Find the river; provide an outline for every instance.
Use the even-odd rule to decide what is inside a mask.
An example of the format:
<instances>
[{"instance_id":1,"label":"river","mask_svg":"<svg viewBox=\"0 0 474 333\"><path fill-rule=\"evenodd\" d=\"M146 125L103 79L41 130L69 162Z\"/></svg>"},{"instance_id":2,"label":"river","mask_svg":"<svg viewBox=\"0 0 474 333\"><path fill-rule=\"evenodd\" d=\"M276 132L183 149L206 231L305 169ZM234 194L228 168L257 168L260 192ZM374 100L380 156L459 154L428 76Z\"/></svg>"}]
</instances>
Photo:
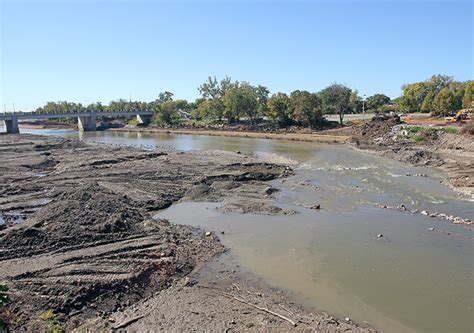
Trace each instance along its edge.
<instances>
[{"instance_id":1,"label":"river","mask_svg":"<svg viewBox=\"0 0 474 333\"><path fill-rule=\"evenodd\" d=\"M82 134L69 130L42 130L22 129L22 132L80 138L88 142L138 146L150 149L159 148L186 150L214 149L241 152L270 161L287 163L295 169L295 175L287 179L275 181L273 185L281 190L277 197L277 205L297 211L298 215L276 216L231 213L221 214L215 209L219 203L178 203L157 215L176 223L199 225L209 229L226 232L220 240L233 251L244 266L276 287L287 290L296 301L316 310L323 310L342 318L348 317L359 322L367 322L387 332L474 332L474 246L472 226L454 225L445 219L410 213L395 209L383 209L380 205L395 207L402 204L408 208L448 214L474 220L474 202L460 197L441 183L442 175L433 169L411 167L388 159L356 151L344 146L257 139L115 132L87 132ZM321 205L320 211L306 208L316 203Z\"/></svg>"}]
</instances>

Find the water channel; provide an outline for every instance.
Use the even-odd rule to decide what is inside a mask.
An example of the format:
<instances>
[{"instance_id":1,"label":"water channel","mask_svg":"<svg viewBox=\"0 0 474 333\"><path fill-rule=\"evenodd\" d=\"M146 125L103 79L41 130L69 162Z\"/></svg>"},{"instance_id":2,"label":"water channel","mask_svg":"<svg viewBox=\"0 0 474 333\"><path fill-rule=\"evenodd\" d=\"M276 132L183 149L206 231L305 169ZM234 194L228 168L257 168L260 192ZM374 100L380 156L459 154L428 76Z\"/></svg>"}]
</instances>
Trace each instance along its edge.
<instances>
[{"instance_id":1,"label":"water channel","mask_svg":"<svg viewBox=\"0 0 474 333\"><path fill-rule=\"evenodd\" d=\"M359 322L365 321L387 332L474 332L474 244L473 226L455 225L444 219L392 209L383 209L380 205L395 207L403 204L410 210L438 212L474 220L474 201L461 197L440 183L442 175L433 169L412 167L384 158L357 151L344 146L259 139L135 133L105 131L80 134L80 138L88 142L138 146L151 149L160 148L183 150L217 150L238 151L270 161L290 164L295 171L295 175L287 179L274 181L274 186L280 189L276 204L281 207L296 210L299 214L287 216L272 216L234 213L222 214L215 209L219 203L178 203L158 215L176 223L199 225L209 230L225 231L221 241L230 248L244 266L276 287L286 289L296 301L316 310L323 310L342 318L347 317ZM22 130L22 132L78 138L78 132L70 130ZM316 203L322 205L319 211L305 208Z\"/></svg>"}]
</instances>

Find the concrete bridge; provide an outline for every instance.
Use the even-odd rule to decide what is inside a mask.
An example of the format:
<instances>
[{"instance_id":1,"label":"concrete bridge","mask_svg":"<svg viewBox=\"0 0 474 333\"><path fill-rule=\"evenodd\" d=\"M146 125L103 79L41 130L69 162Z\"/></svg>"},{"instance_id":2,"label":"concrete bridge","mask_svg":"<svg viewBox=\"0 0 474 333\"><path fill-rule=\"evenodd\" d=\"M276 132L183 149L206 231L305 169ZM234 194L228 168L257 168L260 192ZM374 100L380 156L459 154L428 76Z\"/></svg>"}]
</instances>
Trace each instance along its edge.
<instances>
[{"instance_id":1,"label":"concrete bridge","mask_svg":"<svg viewBox=\"0 0 474 333\"><path fill-rule=\"evenodd\" d=\"M7 133L19 133L19 129L18 124L19 120L55 119L62 118L73 118L77 117L78 121L78 126L80 131L96 131L96 118L103 116L111 117L124 116L136 116L138 123L144 123L146 119L154 115L154 111L121 111L99 112L93 111L91 112L65 113L57 113L53 114L43 113L34 113L8 114L0 115L0 121L3 121Z\"/></svg>"}]
</instances>

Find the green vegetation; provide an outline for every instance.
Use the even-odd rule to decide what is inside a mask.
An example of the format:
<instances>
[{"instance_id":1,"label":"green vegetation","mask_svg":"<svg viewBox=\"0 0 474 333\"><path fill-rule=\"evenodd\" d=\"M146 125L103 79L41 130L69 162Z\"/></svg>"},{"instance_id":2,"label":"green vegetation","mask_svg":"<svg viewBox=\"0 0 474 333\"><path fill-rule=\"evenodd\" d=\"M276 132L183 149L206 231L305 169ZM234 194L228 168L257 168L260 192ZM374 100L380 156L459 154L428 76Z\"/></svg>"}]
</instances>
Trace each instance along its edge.
<instances>
[{"instance_id":1,"label":"green vegetation","mask_svg":"<svg viewBox=\"0 0 474 333\"><path fill-rule=\"evenodd\" d=\"M454 81L452 77L441 75L433 75L431 78L425 81L405 85L402 87L403 95L398 99L398 103L402 111L407 112L430 112L436 116L445 116L453 113L463 108L470 107L474 97L474 80L463 82Z\"/></svg>"},{"instance_id":2,"label":"green vegetation","mask_svg":"<svg viewBox=\"0 0 474 333\"><path fill-rule=\"evenodd\" d=\"M49 102L35 111L39 113L59 113L101 111L154 111L155 115L151 123L157 125L182 123L183 119L191 119L191 124L226 123L230 124L245 121L254 126L263 119L273 122L279 126L295 125L309 127L317 127L324 124L323 114L338 114L341 125L345 114L367 112L388 112L400 110L406 112L430 112L440 117L472 104L474 97L474 81L458 82L446 75L434 75L428 80L402 86L403 95L393 101L386 95L378 93L368 97L364 100L359 96L358 91L342 84L334 83L318 92L311 92L303 90L296 90L290 93L277 92L271 95L267 87L260 85L253 85L245 81L233 81L229 76L219 80L215 77L210 77L197 88L201 96L192 103L182 99L174 100L173 92L165 91L158 94L158 98L150 102L117 100L105 105L99 102L84 106L80 103L74 103L65 101ZM129 124L137 124L133 120Z\"/></svg>"},{"instance_id":3,"label":"green vegetation","mask_svg":"<svg viewBox=\"0 0 474 333\"><path fill-rule=\"evenodd\" d=\"M9 300L7 292L8 292L8 287L6 283L2 282L0 282L0 307L1 307L8 303Z\"/></svg>"},{"instance_id":4,"label":"green vegetation","mask_svg":"<svg viewBox=\"0 0 474 333\"><path fill-rule=\"evenodd\" d=\"M56 319L54 314L52 310L48 310L39 315L39 319L45 321L47 325L46 329L46 333L59 333L63 332L63 329L61 323Z\"/></svg>"},{"instance_id":5,"label":"green vegetation","mask_svg":"<svg viewBox=\"0 0 474 333\"><path fill-rule=\"evenodd\" d=\"M418 143L424 141L425 139L433 134L438 135L442 133L455 134L459 132L458 128L454 127L434 127L412 126L405 126L400 129L405 132L404 137L406 139L411 140Z\"/></svg>"}]
</instances>

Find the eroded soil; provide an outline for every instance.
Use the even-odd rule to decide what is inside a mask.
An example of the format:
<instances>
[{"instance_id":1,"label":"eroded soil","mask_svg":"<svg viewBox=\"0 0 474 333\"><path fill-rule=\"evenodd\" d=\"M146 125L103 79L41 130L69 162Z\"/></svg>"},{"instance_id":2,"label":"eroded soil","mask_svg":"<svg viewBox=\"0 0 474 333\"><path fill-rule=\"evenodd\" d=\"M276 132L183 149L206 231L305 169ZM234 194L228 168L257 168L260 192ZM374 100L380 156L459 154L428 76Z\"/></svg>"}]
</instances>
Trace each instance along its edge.
<instances>
[{"instance_id":1,"label":"eroded soil","mask_svg":"<svg viewBox=\"0 0 474 333\"><path fill-rule=\"evenodd\" d=\"M77 140L29 135L2 135L0 139L0 211L3 221L0 225L0 279L8 283L11 302L0 312L0 317L13 330L42 331L48 323L38 317L47 310L53 310L55 317L65 329L92 329L144 331L158 329L183 331L193 329L206 330L289 330L293 325L280 317L245 303L250 303L280 312L293 318L299 329L319 329L333 331L343 329L366 330L349 321L341 321L324 314L309 314L296 305L291 305L281 292L275 296L273 291L246 272L242 272L227 261L217 274L209 261L225 249L213 233L188 226L170 224L167 220L153 220L150 215L182 199L191 200L224 201L224 210L273 214L291 214L273 205L272 196L277 191L264 182L291 174L289 167L258 162L239 154L219 152L167 152L87 145ZM266 298L245 290L257 290Z\"/></svg>"}]
</instances>

